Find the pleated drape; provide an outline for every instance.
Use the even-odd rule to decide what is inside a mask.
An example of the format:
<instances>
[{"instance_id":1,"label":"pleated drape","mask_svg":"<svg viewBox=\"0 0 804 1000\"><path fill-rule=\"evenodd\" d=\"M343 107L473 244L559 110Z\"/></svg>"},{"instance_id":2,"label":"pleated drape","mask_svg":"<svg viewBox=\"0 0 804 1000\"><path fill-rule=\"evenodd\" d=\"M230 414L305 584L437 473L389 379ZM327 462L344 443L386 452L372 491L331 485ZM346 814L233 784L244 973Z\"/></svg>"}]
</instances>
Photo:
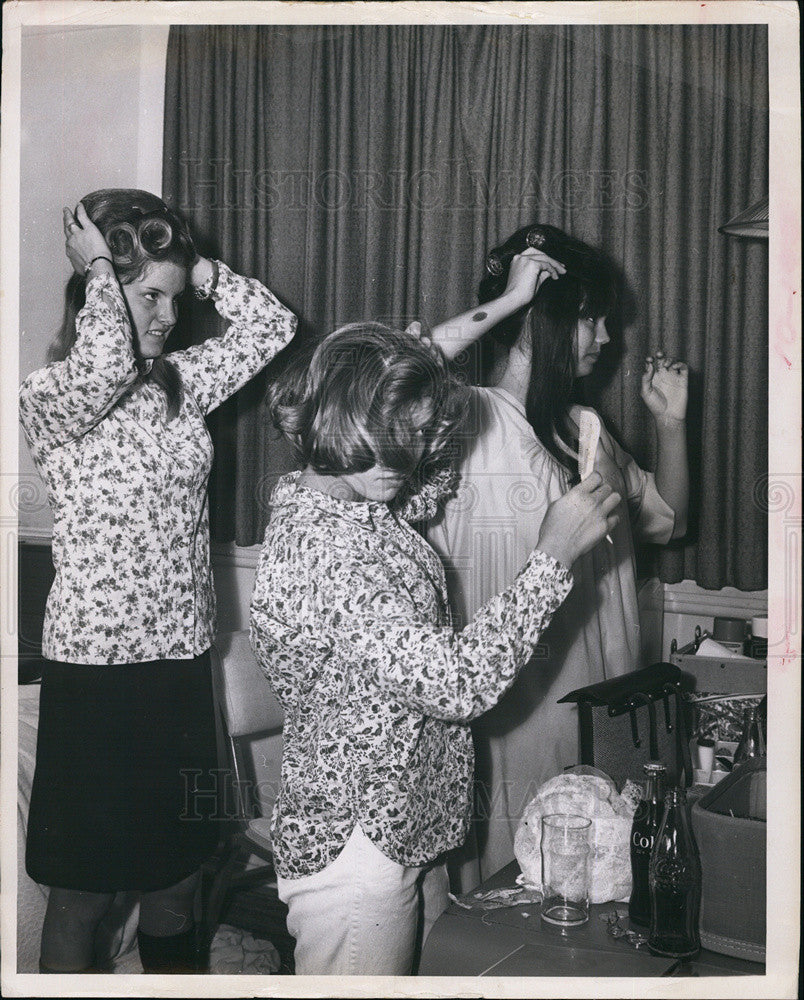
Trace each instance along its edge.
<instances>
[{"instance_id":1,"label":"pleated drape","mask_svg":"<svg viewBox=\"0 0 804 1000\"><path fill-rule=\"evenodd\" d=\"M644 553L645 567L670 582L690 577L705 587L766 587L767 536L764 510L755 498L767 466L767 244L722 236L717 227L768 191L767 31L762 25L680 26L351 26L172 27L168 46L163 196L187 215L203 249L266 282L301 317L304 336L322 335L343 323L366 318L402 325L417 317L432 325L472 305L487 249L515 228L535 220L552 223L605 248L621 265L628 287L612 324L614 337L588 387L615 435L645 465L655 461L655 441L638 391L644 353L659 348L687 359L693 372L689 427L693 475L691 531L685 542L665 551ZM260 540L267 518L266 498L276 476L291 466L287 450L267 425L262 394L276 364L211 419L217 455L211 491L214 537L250 545ZM204 337L216 322L190 308L186 328Z\"/></svg>"}]
</instances>

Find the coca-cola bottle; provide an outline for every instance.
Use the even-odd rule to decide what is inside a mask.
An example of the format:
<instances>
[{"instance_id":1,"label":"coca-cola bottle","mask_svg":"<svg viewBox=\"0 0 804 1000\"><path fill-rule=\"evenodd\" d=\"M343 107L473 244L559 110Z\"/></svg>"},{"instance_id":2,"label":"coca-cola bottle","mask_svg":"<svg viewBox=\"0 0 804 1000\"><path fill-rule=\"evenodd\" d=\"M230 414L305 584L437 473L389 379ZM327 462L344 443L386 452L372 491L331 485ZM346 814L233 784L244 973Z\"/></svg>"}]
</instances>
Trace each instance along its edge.
<instances>
[{"instance_id":1,"label":"coca-cola bottle","mask_svg":"<svg viewBox=\"0 0 804 1000\"><path fill-rule=\"evenodd\" d=\"M636 809L631 831L630 852L632 875L632 889L628 912L631 923L640 926L648 926L650 922L651 908L649 885L649 867L651 852L664 811L664 787L666 772L666 766L660 763L646 763L643 767L647 783L646 792Z\"/></svg>"},{"instance_id":2,"label":"coca-cola bottle","mask_svg":"<svg viewBox=\"0 0 804 1000\"><path fill-rule=\"evenodd\" d=\"M649 870L649 882L651 901L651 916L648 943L649 950L654 954L684 959L693 957L700 950L700 940L698 927L701 891L701 865L698 851L691 828L683 788L677 787L667 791L663 818L652 849Z\"/></svg>"}]
</instances>

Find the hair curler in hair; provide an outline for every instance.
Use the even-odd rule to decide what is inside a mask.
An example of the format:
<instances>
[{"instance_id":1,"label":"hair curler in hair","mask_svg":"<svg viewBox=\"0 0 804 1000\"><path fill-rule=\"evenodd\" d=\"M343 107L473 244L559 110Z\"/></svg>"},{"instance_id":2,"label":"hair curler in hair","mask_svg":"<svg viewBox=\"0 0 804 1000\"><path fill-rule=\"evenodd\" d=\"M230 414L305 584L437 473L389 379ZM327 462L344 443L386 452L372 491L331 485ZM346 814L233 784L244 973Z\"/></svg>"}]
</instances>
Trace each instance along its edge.
<instances>
[{"instance_id":1,"label":"hair curler in hair","mask_svg":"<svg viewBox=\"0 0 804 1000\"><path fill-rule=\"evenodd\" d=\"M166 219L156 216L143 218L137 228L137 232L141 246L147 253L154 255L166 250L170 245L173 239L173 228Z\"/></svg>"},{"instance_id":2,"label":"hair curler in hair","mask_svg":"<svg viewBox=\"0 0 804 1000\"><path fill-rule=\"evenodd\" d=\"M157 258L171 247L174 237L174 231L169 221L157 213L151 213L136 224L125 222L116 223L107 231L106 238L115 261L119 265L129 264L143 255L153 258Z\"/></svg>"},{"instance_id":3,"label":"hair curler in hair","mask_svg":"<svg viewBox=\"0 0 804 1000\"><path fill-rule=\"evenodd\" d=\"M597 259L594 251L555 228L546 224L536 224L519 230L498 247L491 250L486 259L486 270L492 276L499 277L507 273L513 257L524 252L528 248L538 249L563 264L568 275L582 279L587 279L590 267Z\"/></svg>"},{"instance_id":4,"label":"hair curler in hair","mask_svg":"<svg viewBox=\"0 0 804 1000\"><path fill-rule=\"evenodd\" d=\"M127 222L119 222L112 226L106 233L106 240L115 262L119 264L127 264L134 260L138 254L139 240L136 230L133 225Z\"/></svg>"}]
</instances>

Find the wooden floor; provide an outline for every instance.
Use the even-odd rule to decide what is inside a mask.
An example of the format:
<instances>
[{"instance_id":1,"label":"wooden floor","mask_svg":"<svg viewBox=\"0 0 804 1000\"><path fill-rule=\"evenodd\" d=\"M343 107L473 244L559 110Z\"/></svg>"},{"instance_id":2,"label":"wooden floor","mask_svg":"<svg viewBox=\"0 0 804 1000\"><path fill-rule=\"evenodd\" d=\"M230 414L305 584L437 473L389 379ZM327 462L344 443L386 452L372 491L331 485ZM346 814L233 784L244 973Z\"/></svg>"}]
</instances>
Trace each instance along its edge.
<instances>
[{"instance_id":1,"label":"wooden floor","mask_svg":"<svg viewBox=\"0 0 804 1000\"><path fill-rule=\"evenodd\" d=\"M252 888L234 889L227 895L221 915L221 923L229 924L243 929L257 937L271 941L279 953L281 961L280 974L293 974L293 951L295 942L288 932L286 926L287 907L278 899L276 887L262 885Z\"/></svg>"}]
</instances>

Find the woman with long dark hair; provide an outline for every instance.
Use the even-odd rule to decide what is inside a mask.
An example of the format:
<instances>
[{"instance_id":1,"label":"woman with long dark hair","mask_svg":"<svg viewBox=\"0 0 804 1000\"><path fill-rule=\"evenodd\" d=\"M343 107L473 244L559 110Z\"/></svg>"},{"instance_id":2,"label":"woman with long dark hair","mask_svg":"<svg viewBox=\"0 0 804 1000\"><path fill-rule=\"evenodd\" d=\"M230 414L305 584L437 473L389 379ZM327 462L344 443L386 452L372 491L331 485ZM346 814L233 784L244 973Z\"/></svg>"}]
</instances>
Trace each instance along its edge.
<instances>
[{"instance_id":1,"label":"woman with long dark hair","mask_svg":"<svg viewBox=\"0 0 804 1000\"><path fill-rule=\"evenodd\" d=\"M572 565L576 584L545 633L533 659L501 702L474 725L478 754L480 831L480 877L486 877L513 858L513 836L525 806L542 782L578 761L578 722L575 708L555 702L571 690L638 668L642 649L637 602L634 538L661 544L685 533L688 487L686 440L687 367L658 351L645 360L640 392L655 425L658 449L656 474L645 471L621 448L592 409L577 405L578 381L591 373L609 338L605 324L617 301L616 273L605 254L552 226L535 224L522 228L490 253L479 291L480 307L431 331L451 357L490 328L497 356L489 388L472 389L468 433L463 440L458 491L429 529L428 538L445 561L452 603L459 620L469 620L477 607L514 578L538 534L546 508L579 480L580 423L589 421L599 432L593 466L622 498L619 524L610 536ZM542 262L547 253L555 268L546 274Z\"/></svg>"},{"instance_id":2,"label":"woman with long dark hair","mask_svg":"<svg viewBox=\"0 0 804 1000\"><path fill-rule=\"evenodd\" d=\"M206 487L213 449L204 417L258 372L293 337L296 319L259 281L234 275L223 263L198 257L185 222L158 197L140 190L94 191L64 215L66 250L75 272L69 281L65 322L46 366L27 377L20 391L21 418L36 466L45 481L54 518L52 546L55 578L47 603L43 640L44 655L36 767L29 814L26 865L32 879L51 888L42 934L41 971L62 973L92 970L94 932L117 890L140 890L139 949L145 972L200 972L191 911L199 866L213 853L218 837L214 815L192 793L210 789L217 764L209 653L215 632L215 604L210 570ZM163 353L187 282L200 298L210 298L229 325L225 334L183 351Z\"/></svg>"}]
</instances>

